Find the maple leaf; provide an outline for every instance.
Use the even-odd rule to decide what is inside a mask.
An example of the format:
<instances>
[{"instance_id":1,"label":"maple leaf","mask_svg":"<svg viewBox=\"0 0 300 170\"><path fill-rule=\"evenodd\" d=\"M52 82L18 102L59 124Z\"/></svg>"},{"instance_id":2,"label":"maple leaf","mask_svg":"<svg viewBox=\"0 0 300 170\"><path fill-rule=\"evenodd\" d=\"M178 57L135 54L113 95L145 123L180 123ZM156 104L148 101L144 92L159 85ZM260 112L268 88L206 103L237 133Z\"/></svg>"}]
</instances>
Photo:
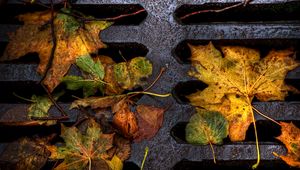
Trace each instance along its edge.
<instances>
[{"instance_id":1,"label":"maple leaf","mask_svg":"<svg viewBox=\"0 0 300 170\"><path fill-rule=\"evenodd\" d=\"M56 43L57 45L54 54L52 65L44 79L43 82L51 93L58 84L59 84L62 78L67 72L72 64L76 62L76 58L83 56L87 56L92 53L97 53L99 48L104 48L105 46L99 38L99 32L112 24L113 23L102 21L93 21L85 23L80 22L66 13L73 13L69 10L63 12L65 13L57 12L54 13L54 23L56 39ZM20 15L18 17L19 20L24 22L24 25L19 28L16 32L10 34L10 41L6 48L1 61L17 59L29 53L33 53L35 52L39 54L40 62L37 71L42 75L46 74L47 65L50 59L51 52L53 45L52 41L50 21L51 19L51 11L45 11L41 12L37 12Z\"/></svg>"},{"instance_id":2,"label":"maple leaf","mask_svg":"<svg viewBox=\"0 0 300 170\"><path fill-rule=\"evenodd\" d=\"M136 114L139 129L134 136L134 140L135 142L139 142L144 139L149 139L153 137L158 131L162 125L163 121L163 114L165 110L161 108L153 107L155 106L142 105L138 105L136 109L137 113Z\"/></svg>"},{"instance_id":3,"label":"maple leaf","mask_svg":"<svg viewBox=\"0 0 300 170\"><path fill-rule=\"evenodd\" d=\"M82 131L84 132L79 131L76 127L70 127L70 128L62 126L62 132L61 136L65 142L65 146L56 147L54 146L48 146L48 150L50 150L51 154L50 159L62 159L65 160L54 169L84 169L89 167L89 169L93 169L101 167L106 167L107 170L109 166L106 161L110 162L115 160L109 160L109 156L107 151L113 147L113 138L114 134L104 134L102 133L99 125L93 119L89 119L87 123L87 127Z\"/></svg>"},{"instance_id":4,"label":"maple leaf","mask_svg":"<svg viewBox=\"0 0 300 170\"><path fill-rule=\"evenodd\" d=\"M189 45L192 54L191 59L194 70L190 71L189 75L197 78L207 84L209 86L203 90L190 95L188 97L192 105L204 108L208 110L217 111L221 112L229 122L229 136L232 141L241 141L245 139L245 135L249 125L253 122L253 111L251 105L252 99L255 97L262 101L279 100L283 100L288 93L288 91L295 91L295 89L285 84L284 79L288 71L292 70L300 65L290 56L294 56L294 51L290 49L284 50L273 50L268 53L266 57L260 60L260 54L258 50L236 46L222 46L221 49L222 53L214 47L212 43L207 44L209 45L203 45L195 46ZM224 57L221 56L223 52Z\"/></svg>"},{"instance_id":5,"label":"maple leaf","mask_svg":"<svg viewBox=\"0 0 300 170\"><path fill-rule=\"evenodd\" d=\"M280 155L279 157L283 160L289 165L291 166L300 168L300 129L296 127L293 123L290 123L280 122L281 130L281 135L277 137L276 138L282 142L286 146L287 150L287 155Z\"/></svg>"}]
</instances>

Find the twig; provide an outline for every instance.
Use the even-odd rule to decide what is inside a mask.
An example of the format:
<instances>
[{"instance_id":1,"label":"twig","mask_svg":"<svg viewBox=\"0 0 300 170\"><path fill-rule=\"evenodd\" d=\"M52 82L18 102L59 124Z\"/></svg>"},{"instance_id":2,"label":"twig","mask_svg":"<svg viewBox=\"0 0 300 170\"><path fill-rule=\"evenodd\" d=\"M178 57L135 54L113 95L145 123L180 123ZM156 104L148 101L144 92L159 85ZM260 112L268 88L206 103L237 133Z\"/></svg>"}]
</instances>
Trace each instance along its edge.
<instances>
[{"instance_id":1,"label":"twig","mask_svg":"<svg viewBox=\"0 0 300 170\"><path fill-rule=\"evenodd\" d=\"M46 78L47 74L50 69L52 65L55 54L55 52L57 44L56 36L55 32L54 17L54 7L53 0L50 0L51 4L51 18L50 22L51 28L51 33L52 41L53 45L51 49L50 57L47 64L46 69L42 78L40 81L41 85L43 81Z\"/></svg>"},{"instance_id":2,"label":"twig","mask_svg":"<svg viewBox=\"0 0 300 170\"><path fill-rule=\"evenodd\" d=\"M46 87L42 84L41 85L47 93L48 97L54 105L61 113L63 116L68 116L68 115L56 102L51 94Z\"/></svg>"},{"instance_id":3,"label":"twig","mask_svg":"<svg viewBox=\"0 0 300 170\"><path fill-rule=\"evenodd\" d=\"M227 7L220 9L215 10L211 9L207 10L202 10L190 13L185 15L179 18L182 20L187 18L191 16L203 13L209 13L211 12L218 13L234 8L241 6L245 6L250 2L253 0L245 0L241 2Z\"/></svg>"},{"instance_id":4,"label":"twig","mask_svg":"<svg viewBox=\"0 0 300 170\"><path fill-rule=\"evenodd\" d=\"M128 97L131 98L139 94L144 93L152 88L160 78L162 75L166 70L166 68L164 67L160 69L160 72L153 82L145 89L141 92L129 92L130 95L130 93L134 95L130 96Z\"/></svg>"},{"instance_id":5,"label":"twig","mask_svg":"<svg viewBox=\"0 0 300 170\"><path fill-rule=\"evenodd\" d=\"M88 117L84 117L78 120L77 121L77 122L72 125L72 127L76 127L77 126L83 122L88 119Z\"/></svg>"},{"instance_id":6,"label":"twig","mask_svg":"<svg viewBox=\"0 0 300 170\"><path fill-rule=\"evenodd\" d=\"M67 116L53 117L37 117L31 116L30 118L33 120L46 120L44 121L51 120L67 120L70 118Z\"/></svg>"},{"instance_id":7,"label":"twig","mask_svg":"<svg viewBox=\"0 0 300 170\"><path fill-rule=\"evenodd\" d=\"M106 18L98 18L100 19L94 18L90 19L84 18L80 18L84 21L88 21L86 22L91 21L113 21L123 18L136 15L138 14L146 11L145 9L141 9L133 13L126 14L122 14L118 16L114 17Z\"/></svg>"}]
</instances>

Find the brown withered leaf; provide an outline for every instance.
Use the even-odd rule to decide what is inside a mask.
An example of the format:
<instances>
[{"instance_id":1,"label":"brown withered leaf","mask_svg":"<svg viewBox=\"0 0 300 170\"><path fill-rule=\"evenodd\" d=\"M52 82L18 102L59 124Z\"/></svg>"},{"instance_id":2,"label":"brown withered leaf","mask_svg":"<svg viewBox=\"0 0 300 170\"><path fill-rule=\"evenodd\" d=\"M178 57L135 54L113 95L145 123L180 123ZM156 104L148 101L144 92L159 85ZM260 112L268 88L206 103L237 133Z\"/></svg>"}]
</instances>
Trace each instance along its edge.
<instances>
[{"instance_id":1,"label":"brown withered leaf","mask_svg":"<svg viewBox=\"0 0 300 170\"><path fill-rule=\"evenodd\" d=\"M99 38L99 32L112 24L104 21L95 21L84 23L84 24L66 13L73 13L69 10L65 10L64 13L56 12L54 14L54 23L56 39L56 48L54 53L54 57L52 65L47 74L43 82L51 93L56 86L60 83L61 79L67 72L72 64L75 63L76 58L98 52L98 49L106 47ZM19 28L16 32L10 34L10 41L6 48L3 56L0 60L2 61L7 60L12 60L17 59L29 53L33 53L35 52L39 54L40 62L37 70L41 75L45 74L50 57L52 48L53 47L50 22L51 18L51 11L44 11L42 12L37 12L20 15L18 17L19 20L24 22L24 25Z\"/></svg>"},{"instance_id":2,"label":"brown withered leaf","mask_svg":"<svg viewBox=\"0 0 300 170\"><path fill-rule=\"evenodd\" d=\"M280 122L281 128L281 134L277 139L284 143L284 144L286 147L288 152L287 155L280 155L280 158L286 162L287 164L291 166L300 168L300 129L296 127L293 123L290 123Z\"/></svg>"},{"instance_id":3,"label":"brown withered leaf","mask_svg":"<svg viewBox=\"0 0 300 170\"><path fill-rule=\"evenodd\" d=\"M26 170L32 170L41 169L46 163L50 154L50 153L45 147L34 140L27 138L22 138L14 142L7 144L8 145L1 154L0 157L0 162L5 162L5 166L7 169Z\"/></svg>"},{"instance_id":4,"label":"brown withered leaf","mask_svg":"<svg viewBox=\"0 0 300 170\"><path fill-rule=\"evenodd\" d=\"M191 57L193 69L189 74L192 76L197 78L207 84L209 86L203 90L190 95L188 97L192 105L204 108L211 111L217 111L223 114L229 122L229 136L232 141L241 141L245 139L246 132L249 126L253 122L252 115L253 111L251 105L252 99L255 97L262 101L283 100L287 96L289 91L296 91L295 89L285 84L284 80L287 73L300 65L293 57L295 53L292 49L280 50L271 50L267 55L267 56L261 59L259 51L254 49L237 46L221 46L221 51L215 48L213 44L209 43L208 45L190 46L192 55Z\"/></svg>"},{"instance_id":5,"label":"brown withered leaf","mask_svg":"<svg viewBox=\"0 0 300 170\"><path fill-rule=\"evenodd\" d=\"M158 131L162 125L163 121L163 114L165 110L161 108L153 107L155 106L143 105L138 105L136 109L137 113L136 112L138 123L139 131L135 134L134 139L135 142L139 142L144 139L149 139L153 137Z\"/></svg>"},{"instance_id":6,"label":"brown withered leaf","mask_svg":"<svg viewBox=\"0 0 300 170\"><path fill-rule=\"evenodd\" d=\"M122 100L115 104L112 108L112 112L116 114L114 115L112 124L124 135L124 137L131 139L138 130L138 126L136 118L134 113L132 112L131 111L126 99L122 99Z\"/></svg>"}]
</instances>

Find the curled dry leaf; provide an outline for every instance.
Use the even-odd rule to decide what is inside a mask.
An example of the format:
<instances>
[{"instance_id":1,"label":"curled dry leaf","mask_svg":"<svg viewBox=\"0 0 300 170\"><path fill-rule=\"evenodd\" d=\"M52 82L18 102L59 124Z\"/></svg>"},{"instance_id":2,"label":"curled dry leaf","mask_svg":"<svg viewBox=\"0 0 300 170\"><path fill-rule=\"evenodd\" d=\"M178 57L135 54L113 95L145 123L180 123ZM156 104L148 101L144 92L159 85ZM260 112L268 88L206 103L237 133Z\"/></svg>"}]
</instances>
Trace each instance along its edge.
<instances>
[{"instance_id":1,"label":"curled dry leaf","mask_svg":"<svg viewBox=\"0 0 300 170\"><path fill-rule=\"evenodd\" d=\"M203 90L190 95L188 97L192 105L204 108L208 110L217 111L221 112L229 122L229 136L232 141L241 141L245 139L245 135L249 125L253 122L251 102L254 96L262 101L279 100L284 100L288 93L288 91L295 91L295 89L285 84L284 79L288 71L292 70L300 65L290 56L294 56L294 51L290 49L284 50L273 50L268 53L266 57L260 60L260 54L258 50L236 46L222 46L221 49L222 53L213 46L212 42L207 45L203 45L195 46L189 45L191 50L192 55L191 58L194 69L188 73L207 84L209 86Z\"/></svg>"},{"instance_id":2,"label":"curled dry leaf","mask_svg":"<svg viewBox=\"0 0 300 170\"><path fill-rule=\"evenodd\" d=\"M97 53L98 49L106 47L99 38L99 32L112 24L110 22L100 21L92 21L83 24L70 15L64 13L67 13L72 13L72 11L68 10L63 13L57 12L54 13L54 21L55 33L57 41L52 65L47 74L43 82L51 93L58 84L59 84L62 78L67 72L72 64L75 63L76 59L81 56L87 56L91 53ZM6 48L3 56L0 60L12 60L17 59L29 53L33 53L35 52L39 54L40 62L37 71L42 75L46 74L47 65L49 61L52 47L53 47L50 22L51 18L51 11L44 11L42 12L37 12L25 14L18 16L19 20L24 22L24 25L19 28L16 32L10 34L10 41Z\"/></svg>"},{"instance_id":3,"label":"curled dry leaf","mask_svg":"<svg viewBox=\"0 0 300 170\"><path fill-rule=\"evenodd\" d=\"M291 166L300 168L300 129L296 127L293 123L290 123L280 122L281 128L281 134L277 139L284 143L284 144L286 147L288 152L287 155L280 155L280 158L286 162L287 164Z\"/></svg>"},{"instance_id":4,"label":"curled dry leaf","mask_svg":"<svg viewBox=\"0 0 300 170\"><path fill-rule=\"evenodd\" d=\"M46 163L50 154L50 152L44 146L33 140L28 138L22 138L17 141L7 144L8 145L1 154L0 157L0 162L4 163L5 161L5 166L7 169L28 170L32 170L41 169Z\"/></svg>"},{"instance_id":5,"label":"curled dry leaf","mask_svg":"<svg viewBox=\"0 0 300 170\"><path fill-rule=\"evenodd\" d=\"M137 113L136 112L137 117L139 130L137 132L134 137L134 141L139 142L144 139L149 139L153 137L158 131L162 125L163 121L163 114L165 110L161 108L158 108L153 106L143 105L138 105L136 109Z\"/></svg>"},{"instance_id":6,"label":"curled dry leaf","mask_svg":"<svg viewBox=\"0 0 300 170\"><path fill-rule=\"evenodd\" d=\"M136 118L134 113L132 112L131 111L126 99L122 99L122 100L115 104L112 108L112 112L116 114L114 115L112 124L127 138L133 138L134 134L138 131L138 126Z\"/></svg>"},{"instance_id":7,"label":"curled dry leaf","mask_svg":"<svg viewBox=\"0 0 300 170\"><path fill-rule=\"evenodd\" d=\"M102 133L99 125L93 119L89 119L87 125L84 132L79 131L76 127L70 127L70 128L62 126L62 132L61 136L65 142L65 146L56 147L54 146L49 146L48 148L51 152L50 159L62 159L65 160L54 169L86 169L88 166L90 170L93 166L102 167L110 167L106 165L106 160L110 160L107 151L113 147L113 138L114 134L104 134Z\"/></svg>"}]
</instances>

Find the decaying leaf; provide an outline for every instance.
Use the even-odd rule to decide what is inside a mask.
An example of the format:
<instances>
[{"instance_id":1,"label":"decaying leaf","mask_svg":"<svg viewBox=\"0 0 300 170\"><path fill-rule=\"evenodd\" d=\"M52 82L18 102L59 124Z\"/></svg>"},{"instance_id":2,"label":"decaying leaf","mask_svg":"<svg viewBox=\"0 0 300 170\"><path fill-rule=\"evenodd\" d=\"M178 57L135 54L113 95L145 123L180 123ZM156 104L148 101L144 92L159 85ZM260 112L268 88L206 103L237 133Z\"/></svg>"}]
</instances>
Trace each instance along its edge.
<instances>
[{"instance_id":1,"label":"decaying leaf","mask_svg":"<svg viewBox=\"0 0 300 170\"><path fill-rule=\"evenodd\" d=\"M81 106L82 107L86 107L90 106L93 109L100 108L104 108L111 107L120 101L127 96L125 95L115 95L115 96L97 97L91 97L83 99L76 100L71 104L70 109L77 108Z\"/></svg>"},{"instance_id":2,"label":"decaying leaf","mask_svg":"<svg viewBox=\"0 0 300 170\"><path fill-rule=\"evenodd\" d=\"M241 141L245 139L245 135L249 125L253 122L252 117L252 113L251 100L255 97L262 101L279 100L283 100L288 93L288 91L295 91L295 89L285 84L284 79L288 71L292 70L300 65L291 57L294 56L294 51L290 49L284 50L273 50L268 53L266 57L260 59L260 54L258 50L236 46L222 46L221 49L222 53L214 47L212 43L207 44L209 45L190 46L192 55L191 57L193 68L195 69L189 72L190 75L202 81L209 86L203 90L190 95L188 97L192 105L204 108L208 110L217 111L221 112L229 122L229 136L232 141ZM221 56L223 52L224 57Z\"/></svg>"},{"instance_id":3,"label":"decaying leaf","mask_svg":"<svg viewBox=\"0 0 300 170\"><path fill-rule=\"evenodd\" d=\"M228 133L228 123L224 116L221 113L213 111L209 111L201 109L197 109L197 111L191 118L189 122L186 127L186 138L187 142L194 144L199 144L203 145L212 144L221 144L223 143L223 139L227 137Z\"/></svg>"},{"instance_id":4,"label":"decaying leaf","mask_svg":"<svg viewBox=\"0 0 300 170\"><path fill-rule=\"evenodd\" d=\"M48 96L39 96L33 95L31 98L32 101L34 101L34 103L30 105L28 109L28 114L26 114L30 117L48 117L49 115L48 111L53 104L51 100L50 100ZM54 94L53 96L54 100L56 100L64 94L63 90L62 92Z\"/></svg>"},{"instance_id":5,"label":"decaying leaf","mask_svg":"<svg viewBox=\"0 0 300 170\"><path fill-rule=\"evenodd\" d=\"M116 114L114 115L113 120L113 124L124 136L131 139L138 130L138 126L136 118L134 113L132 112L125 98L117 103L112 107L112 112Z\"/></svg>"},{"instance_id":6,"label":"decaying leaf","mask_svg":"<svg viewBox=\"0 0 300 170\"><path fill-rule=\"evenodd\" d=\"M110 161L107 151L113 147L113 138L114 134L104 134L102 133L99 125L93 120L89 118L85 132L81 132L75 127L62 127L62 132L61 136L65 142L65 146L57 147L52 146L48 148L51 152L50 158L55 159L61 159L65 160L54 169L86 169L88 166L88 169L92 169L92 167L110 167L106 165L106 161Z\"/></svg>"},{"instance_id":7,"label":"decaying leaf","mask_svg":"<svg viewBox=\"0 0 300 170\"><path fill-rule=\"evenodd\" d=\"M286 162L287 164L291 166L300 168L300 129L296 127L293 123L290 123L280 122L281 128L281 134L277 139L284 143L284 144L286 147L288 152L287 155L280 155L280 158Z\"/></svg>"},{"instance_id":8,"label":"decaying leaf","mask_svg":"<svg viewBox=\"0 0 300 170\"><path fill-rule=\"evenodd\" d=\"M56 45L57 44L52 65L47 74L43 82L46 85L50 92L59 84L62 78L67 72L70 66L75 62L78 57L85 56L89 56L90 53L97 53L99 48L103 48L106 46L99 40L99 32L112 24L110 22L100 21L93 21L85 23L80 22L70 15L65 13L73 13L69 10L65 10L64 13L58 12L54 12L54 21L56 40L57 38ZM39 54L40 61L37 72L44 75L49 61L52 48L53 47L50 22L51 18L51 11L44 11L42 12L37 12L20 15L18 17L19 20L24 22L24 25L15 32L10 35L10 41L6 48L3 56L0 60L2 61L7 60L12 60L17 59L29 53L33 53L35 52Z\"/></svg>"},{"instance_id":9,"label":"decaying leaf","mask_svg":"<svg viewBox=\"0 0 300 170\"><path fill-rule=\"evenodd\" d=\"M4 163L5 161L5 166L7 169L28 170L34 170L41 169L46 163L50 154L50 152L42 145L41 145L35 141L28 138L22 138L17 141L7 144L8 145L1 154L0 157L0 162Z\"/></svg>"},{"instance_id":10,"label":"decaying leaf","mask_svg":"<svg viewBox=\"0 0 300 170\"><path fill-rule=\"evenodd\" d=\"M114 65L114 77L118 84L124 89L128 89L128 90L132 89L138 85L140 85L142 79L145 78L149 77L152 73L152 65L149 60L143 57L137 57L128 62L122 62Z\"/></svg>"},{"instance_id":11,"label":"decaying leaf","mask_svg":"<svg viewBox=\"0 0 300 170\"><path fill-rule=\"evenodd\" d=\"M153 137L158 131L162 125L163 121L163 114L165 110L161 108L153 107L155 106L142 105L138 105L136 109L137 113L136 112L138 124L139 129L137 133L135 134L134 139L137 143L138 142L144 139L149 139Z\"/></svg>"}]
</instances>

